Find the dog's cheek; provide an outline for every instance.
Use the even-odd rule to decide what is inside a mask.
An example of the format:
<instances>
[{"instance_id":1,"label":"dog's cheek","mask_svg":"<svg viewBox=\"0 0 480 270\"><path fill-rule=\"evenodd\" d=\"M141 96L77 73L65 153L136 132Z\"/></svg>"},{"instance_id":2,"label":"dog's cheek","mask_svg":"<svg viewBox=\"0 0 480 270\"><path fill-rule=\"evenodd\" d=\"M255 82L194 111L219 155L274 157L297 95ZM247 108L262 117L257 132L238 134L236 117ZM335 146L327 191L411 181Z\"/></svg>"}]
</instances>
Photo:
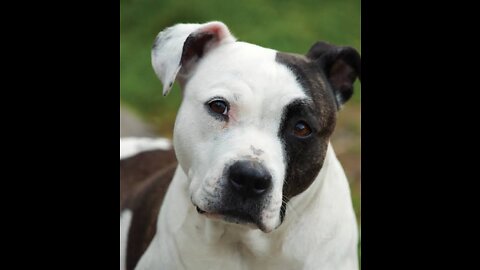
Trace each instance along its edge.
<instances>
[{"instance_id":1,"label":"dog's cheek","mask_svg":"<svg viewBox=\"0 0 480 270\"><path fill-rule=\"evenodd\" d=\"M191 181L199 181L203 179L208 171L206 171L213 165L208 163L213 159L215 140L216 133L213 121L205 111L203 104L198 104L193 100L185 98L178 113L174 128L174 133L173 144L180 166ZM193 179L192 175L201 178L200 180ZM190 183L198 187L202 183Z\"/></svg>"},{"instance_id":2,"label":"dog's cheek","mask_svg":"<svg viewBox=\"0 0 480 270\"><path fill-rule=\"evenodd\" d=\"M174 132L173 143L175 152L180 165L184 171L188 176L188 172L192 166L192 161L196 159L195 155L196 151L196 140L191 138L197 138L195 124L196 126L196 120L194 116L190 111L189 106L186 106L184 101L181 106L177 115L174 127Z\"/></svg>"}]
</instances>

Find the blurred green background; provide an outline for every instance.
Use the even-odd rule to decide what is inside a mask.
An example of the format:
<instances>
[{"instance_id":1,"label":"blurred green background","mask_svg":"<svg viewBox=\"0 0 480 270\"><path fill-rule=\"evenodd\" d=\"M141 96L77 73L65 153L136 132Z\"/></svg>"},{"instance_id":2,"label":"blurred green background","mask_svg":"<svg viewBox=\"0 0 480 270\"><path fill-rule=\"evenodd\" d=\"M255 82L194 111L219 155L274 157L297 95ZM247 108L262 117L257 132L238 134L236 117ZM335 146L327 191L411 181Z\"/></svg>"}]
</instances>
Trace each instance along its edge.
<instances>
[{"instance_id":1,"label":"blurred green background","mask_svg":"<svg viewBox=\"0 0 480 270\"><path fill-rule=\"evenodd\" d=\"M167 98L162 96L162 85L155 75L151 66L150 49L156 36L163 28L179 23L202 23L215 20L224 22L235 36L240 40L281 51L300 53L305 54L315 41L322 40L335 44L352 46L360 51L360 0L299 0L295 1L279 0L243 0L239 1L211 0L192 1L172 0L120 0L120 62L121 104L135 112L141 118L152 125L159 135L171 137L175 115L180 103L180 93L177 84ZM360 84L357 80L354 96L339 113L339 119L332 141L340 161L344 167L351 186L353 203L359 224L360 222Z\"/></svg>"}]
</instances>

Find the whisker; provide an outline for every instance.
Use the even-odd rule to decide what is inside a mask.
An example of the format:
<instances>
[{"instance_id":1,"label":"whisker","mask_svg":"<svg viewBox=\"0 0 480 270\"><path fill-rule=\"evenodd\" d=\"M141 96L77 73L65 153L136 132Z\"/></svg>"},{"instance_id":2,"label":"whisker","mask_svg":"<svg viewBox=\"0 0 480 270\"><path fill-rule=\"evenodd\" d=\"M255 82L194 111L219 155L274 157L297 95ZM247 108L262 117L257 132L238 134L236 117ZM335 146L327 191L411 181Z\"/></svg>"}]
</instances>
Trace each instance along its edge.
<instances>
[{"instance_id":1,"label":"whisker","mask_svg":"<svg viewBox=\"0 0 480 270\"><path fill-rule=\"evenodd\" d=\"M297 217L295 218L300 218L300 214L295 210L291 204L288 204L288 200L282 195L282 202L283 202L285 206L281 206L290 209L292 213ZM287 210L286 208L285 211Z\"/></svg>"}]
</instances>

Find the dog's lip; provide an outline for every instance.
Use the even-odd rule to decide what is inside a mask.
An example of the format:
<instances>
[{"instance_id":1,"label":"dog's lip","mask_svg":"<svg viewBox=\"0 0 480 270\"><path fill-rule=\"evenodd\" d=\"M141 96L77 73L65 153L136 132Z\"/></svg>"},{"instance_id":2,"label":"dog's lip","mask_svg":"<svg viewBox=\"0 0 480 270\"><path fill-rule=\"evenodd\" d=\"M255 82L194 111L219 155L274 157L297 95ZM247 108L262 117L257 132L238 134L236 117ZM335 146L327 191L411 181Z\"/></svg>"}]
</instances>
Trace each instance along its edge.
<instances>
[{"instance_id":1,"label":"dog's lip","mask_svg":"<svg viewBox=\"0 0 480 270\"><path fill-rule=\"evenodd\" d=\"M196 205L196 209L199 214L203 214L207 212L202 210L197 206Z\"/></svg>"},{"instance_id":2,"label":"dog's lip","mask_svg":"<svg viewBox=\"0 0 480 270\"><path fill-rule=\"evenodd\" d=\"M195 204L196 210L198 213L199 214L203 215L207 215L210 214L210 213L204 210L203 210L197 206Z\"/></svg>"},{"instance_id":3,"label":"dog's lip","mask_svg":"<svg viewBox=\"0 0 480 270\"><path fill-rule=\"evenodd\" d=\"M268 232L264 226L255 221L255 219L249 214L241 211L235 210L227 210L221 211L217 213L212 212L208 212L202 209L195 205L196 211L200 214L213 219L218 219L223 220L230 223L243 224L252 226L261 230L265 232Z\"/></svg>"},{"instance_id":4,"label":"dog's lip","mask_svg":"<svg viewBox=\"0 0 480 270\"><path fill-rule=\"evenodd\" d=\"M199 214L200 214L210 218L215 218L219 219L223 216L222 215L215 213L208 212L204 210L203 210L197 206L195 204L196 210Z\"/></svg>"},{"instance_id":5,"label":"dog's lip","mask_svg":"<svg viewBox=\"0 0 480 270\"><path fill-rule=\"evenodd\" d=\"M197 211L200 215L203 215L209 217L218 217L223 216L219 213L212 212L208 212L195 205L195 207Z\"/></svg>"}]
</instances>

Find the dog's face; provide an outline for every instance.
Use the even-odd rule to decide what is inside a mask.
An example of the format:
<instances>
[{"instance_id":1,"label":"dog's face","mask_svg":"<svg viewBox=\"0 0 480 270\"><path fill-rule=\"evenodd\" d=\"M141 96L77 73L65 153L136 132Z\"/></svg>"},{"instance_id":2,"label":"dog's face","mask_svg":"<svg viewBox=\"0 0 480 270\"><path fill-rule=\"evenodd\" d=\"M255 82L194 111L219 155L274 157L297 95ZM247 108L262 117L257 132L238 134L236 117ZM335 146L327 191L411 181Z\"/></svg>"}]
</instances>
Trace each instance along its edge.
<instances>
[{"instance_id":1,"label":"dog's face","mask_svg":"<svg viewBox=\"0 0 480 270\"><path fill-rule=\"evenodd\" d=\"M152 54L152 61L155 71L164 84L164 94L168 93L174 80L178 79L183 89L183 99L175 125L174 146L180 165L188 177L191 200L199 213L209 217L252 226L267 233L278 227L285 217L288 200L306 190L316 178L323 164L330 136L334 129L337 109L352 95L352 84L360 72L360 57L353 48L332 46L325 43L316 43L306 56L283 53L242 42L237 42L223 23L214 22L201 25L177 25L166 30L157 37Z\"/></svg>"}]
</instances>

